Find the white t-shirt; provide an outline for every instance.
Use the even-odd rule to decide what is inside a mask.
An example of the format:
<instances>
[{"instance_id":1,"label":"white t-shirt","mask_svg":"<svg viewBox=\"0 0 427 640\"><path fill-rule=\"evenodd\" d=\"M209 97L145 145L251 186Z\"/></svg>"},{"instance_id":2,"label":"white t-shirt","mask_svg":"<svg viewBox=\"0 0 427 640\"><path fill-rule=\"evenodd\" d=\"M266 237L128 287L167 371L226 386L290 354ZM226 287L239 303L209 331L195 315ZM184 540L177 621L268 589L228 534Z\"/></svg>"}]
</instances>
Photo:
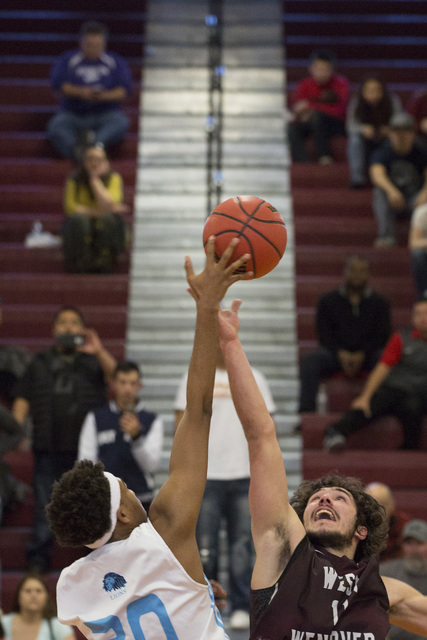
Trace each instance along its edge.
<instances>
[{"instance_id":1,"label":"white t-shirt","mask_svg":"<svg viewBox=\"0 0 427 640\"><path fill-rule=\"evenodd\" d=\"M76 625L85 636L96 640L116 638L120 640L142 640L228 640L220 615L214 603L214 597L210 585L199 584L188 575L151 523L147 522L137 527L126 540L109 543L78 560L62 571L57 586L58 619L64 623Z\"/></svg>"},{"instance_id":2,"label":"white t-shirt","mask_svg":"<svg viewBox=\"0 0 427 640\"><path fill-rule=\"evenodd\" d=\"M242 426L238 417L232 400L227 370L217 368L215 377L209 445L207 479L212 480L230 480L250 477L249 457L247 443ZM256 369L252 369L255 378L270 414L274 414L275 408L273 399L266 380L262 373ZM174 409L184 411L186 404L186 395L187 373L181 380L176 395Z\"/></svg>"},{"instance_id":3,"label":"white t-shirt","mask_svg":"<svg viewBox=\"0 0 427 640\"><path fill-rule=\"evenodd\" d=\"M38 633L37 640L62 640L69 636L75 635L72 627L61 624L57 618L51 618L49 623L47 619L43 619ZM13 621L17 613L10 613L2 616L1 620L3 627L5 636L5 640L14 640L12 636L12 629Z\"/></svg>"}]
</instances>

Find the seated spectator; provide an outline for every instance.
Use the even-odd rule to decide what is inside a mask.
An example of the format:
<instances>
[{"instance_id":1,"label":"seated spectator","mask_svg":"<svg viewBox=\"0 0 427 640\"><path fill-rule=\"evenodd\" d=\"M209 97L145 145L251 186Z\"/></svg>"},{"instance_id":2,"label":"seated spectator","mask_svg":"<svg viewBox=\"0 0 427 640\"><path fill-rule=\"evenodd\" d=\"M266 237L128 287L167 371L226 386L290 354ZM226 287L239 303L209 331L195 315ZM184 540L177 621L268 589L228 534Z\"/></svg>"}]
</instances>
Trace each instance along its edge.
<instances>
[{"instance_id":1,"label":"seated spectator","mask_svg":"<svg viewBox=\"0 0 427 640\"><path fill-rule=\"evenodd\" d=\"M112 170L104 149L101 145L91 145L84 150L81 166L68 177L65 188L64 207L67 216L62 230L65 265L66 270L75 273L86 273L90 272L111 273L116 266L119 254L124 249L126 232L123 214L129 209L123 202L123 184L121 176Z\"/></svg>"},{"instance_id":2,"label":"seated spectator","mask_svg":"<svg viewBox=\"0 0 427 640\"><path fill-rule=\"evenodd\" d=\"M106 26L98 22L86 22L81 27L80 34L79 49L65 52L54 65L51 74L51 82L53 90L60 98L60 109L48 123L47 134L52 144L61 155L72 160L79 160L79 146L88 142L101 143L107 148L114 143L122 141L129 127L129 120L121 108L121 103L130 95L132 82L130 70L125 60L119 55L106 50L108 31Z\"/></svg>"},{"instance_id":3,"label":"seated spectator","mask_svg":"<svg viewBox=\"0 0 427 640\"><path fill-rule=\"evenodd\" d=\"M51 596L45 579L40 574L26 574L19 582L15 594L11 613L2 616L1 620L3 628L5 640L75 640L75 635L72 627L60 623L56 616L56 609L53 598Z\"/></svg>"},{"instance_id":4,"label":"seated spectator","mask_svg":"<svg viewBox=\"0 0 427 640\"><path fill-rule=\"evenodd\" d=\"M25 500L28 487L25 483L21 482L11 475L10 465L2 458L7 452L16 449L28 449L29 443L24 427L20 425L6 408L0 406L0 525L4 514L7 509L13 509Z\"/></svg>"},{"instance_id":5,"label":"seated spectator","mask_svg":"<svg viewBox=\"0 0 427 640\"><path fill-rule=\"evenodd\" d=\"M117 364L110 386L115 400L87 414L79 437L78 460L88 459L95 463L100 461L104 463L105 470L121 478L139 499L147 512L154 497L154 474L160 461L163 442L163 422L158 415L144 409L143 402L138 400L138 394L142 387L140 370L134 362L124 361Z\"/></svg>"},{"instance_id":6,"label":"seated spectator","mask_svg":"<svg viewBox=\"0 0 427 640\"><path fill-rule=\"evenodd\" d=\"M330 138L339 135L345 135L345 124L346 112L349 95L349 83L345 77L336 74L334 69L335 57L332 52L319 50L312 53L308 69L309 76L299 82L293 95L291 109L294 120L288 123L288 134L293 162L308 162L309 158L304 141L306 137L313 137L315 151L319 164L329 164L333 161L330 148Z\"/></svg>"},{"instance_id":7,"label":"seated spectator","mask_svg":"<svg viewBox=\"0 0 427 640\"><path fill-rule=\"evenodd\" d=\"M405 112L393 116L390 123L389 139L380 146L371 156L370 173L370 179L374 186L373 197L373 209L378 227L378 237L375 242L375 246L384 248L396 245L395 228L395 218L404 216L410 217L414 208L427 202L427 151L415 145L415 123L413 117Z\"/></svg>"},{"instance_id":8,"label":"seated spectator","mask_svg":"<svg viewBox=\"0 0 427 640\"><path fill-rule=\"evenodd\" d=\"M327 378L339 371L343 371L345 375L351 378L359 374L362 370L369 371L375 366L390 334L391 325L390 303L381 295L369 287L369 262L361 256L353 255L348 258L345 265L342 285L338 288L326 293L319 298L316 311L316 328L319 347L305 356L302 360L300 374L300 397L299 412L312 412L316 410L316 401L319 385L323 377Z\"/></svg>"},{"instance_id":9,"label":"seated spectator","mask_svg":"<svg viewBox=\"0 0 427 640\"><path fill-rule=\"evenodd\" d=\"M0 403L2 403L7 407L11 407L15 396L15 387L18 380L24 373L31 359L31 355L27 350L22 347L4 344L0 346ZM0 328L3 320L2 301L0 297Z\"/></svg>"},{"instance_id":10,"label":"seated spectator","mask_svg":"<svg viewBox=\"0 0 427 640\"><path fill-rule=\"evenodd\" d=\"M350 171L350 188L363 188L367 183L367 172L370 156L375 149L387 138L389 131L388 125L392 116L401 111L401 105L400 98L396 95L390 95L383 80L370 74L363 80L358 94L352 97L348 107L346 124L348 136L347 154Z\"/></svg>"},{"instance_id":11,"label":"seated spectator","mask_svg":"<svg viewBox=\"0 0 427 640\"><path fill-rule=\"evenodd\" d=\"M422 147L427 147L427 94L426 87L420 91L415 92L412 96L407 106L407 110L414 118L416 122L417 134L417 141Z\"/></svg>"},{"instance_id":12,"label":"seated spectator","mask_svg":"<svg viewBox=\"0 0 427 640\"><path fill-rule=\"evenodd\" d=\"M396 509L395 501L391 488L381 482L372 482L365 487L365 492L372 496L385 510L389 525L389 530L386 548L380 554L380 560L384 562L396 558L401 557L403 553L402 542L403 544L403 529L410 519L407 514Z\"/></svg>"},{"instance_id":13,"label":"seated spectator","mask_svg":"<svg viewBox=\"0 0 427 640\"><path fill-rule=\"evenodd\" d=\"M325 434L324 447L330 451L337 451L343 448L347 437L375 419L387 415L393 415L400 421L403 431L403 439L401 449L419 449L423 418L427 412L427 297L420 299L414 304L412 318L413 328L402 330L393 334L386 346L378 363L369 376L362 392L353 402L350 410L345 413L342 418L328 427Z\"/></svg>"},{"instance_id":14,"label":"seated spectator","mask_svg":"<svg viewBox=\"0 0 427 640\"><path fill-rule=\"evenodd\" d=\"M381 576L394 578L402 581L415 588L423 595L427 595L427 522L419 519L415 519L408 522L403 530L403 556L400 558L380 563L380 572ZM392 625L387 635L387 640L422 640L423 636L419 636L413 633Z\"/></svg>"},{"instance_id":15,"label":"seated spectator","mask_svg":"<svg viewBox=\"0 0 427 640\"><path fill-rule=\"evenodd\" d=\"M412 269L418 296L427 295L427 204L423 204L415 208L411 218L410 228L408 244L411 254Z\"/></svg>"}]
</instances>

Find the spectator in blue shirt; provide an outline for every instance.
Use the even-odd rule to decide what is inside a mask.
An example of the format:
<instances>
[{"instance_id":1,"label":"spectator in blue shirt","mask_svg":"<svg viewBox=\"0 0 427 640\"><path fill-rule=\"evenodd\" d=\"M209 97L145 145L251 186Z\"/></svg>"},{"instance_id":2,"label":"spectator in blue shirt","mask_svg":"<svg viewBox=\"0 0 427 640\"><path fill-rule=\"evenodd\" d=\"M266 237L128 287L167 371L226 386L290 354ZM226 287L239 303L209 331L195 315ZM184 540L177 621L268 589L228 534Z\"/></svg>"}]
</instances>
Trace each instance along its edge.
<instances>
[{"instance_id":1,"label":"spectator in blue shirt","mask_svg":"<svg viewBox=\"0 0 427 640\"><path fill-rule=\"evenodd\" d=\"M80 34L79 49L65 52L54 65L51 74L51 82L54 92L60 96L60 108L48 123L47 134L52 144L62 156L74 160L78 159L78 147L87 143L102 144L106 147L119 142L123 139L129 127L129 119L121 108L121 103L130 95L132 82L130 70L125 60L117 54L106 51L108 31L105 25L97 22L86 22L81 27Z\"/></svg>"}]
</instances>

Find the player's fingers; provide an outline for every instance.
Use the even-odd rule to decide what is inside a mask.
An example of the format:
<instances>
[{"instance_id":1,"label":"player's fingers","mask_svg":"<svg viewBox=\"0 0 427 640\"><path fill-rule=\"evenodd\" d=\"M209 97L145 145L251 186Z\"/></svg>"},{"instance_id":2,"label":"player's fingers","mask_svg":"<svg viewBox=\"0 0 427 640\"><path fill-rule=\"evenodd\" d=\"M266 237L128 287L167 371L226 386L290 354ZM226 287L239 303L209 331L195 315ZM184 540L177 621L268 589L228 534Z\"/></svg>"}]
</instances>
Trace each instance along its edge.
<instances>
[{"instance_id":1,"label":"player's fingers","mask_svg":"<svg viewBox=\"0 0 427 640\"><path fill-rule=\"evenodd\" d=\"M235 248L238 244L239 243L239 239L240 238L236 237L232 239L227 247L224 251L221 257L218 262L219 265L224 267L228 262L233 253Z\"/></svg>"},{"instance_id":2,"label":"player's fingers","mask_svg":"<svg viewBox=\"0 0 427 640\"><path fill-rule=\"evenodd\" d=\"M230 308L232 312L238 313L238 311L242 303L242 300L240 299L234 299L232 303Z\"/></svg>"},{"instance_id":3,"label":"player's fingers","mask_svg":"<svg viewBox=\"0 0 427 640\"><path fill-rule=\"evenodd\" d=\"M226 269L229 273L233 273L238 271L242 266L244 266L251 257L250 253L246 253L241 256L230 264Z\"/></svg>"},{"instance_id":4,"label":"player's fingers","mask_svg":"<svg viewBox=\"0 0 427 640\"><path fill-rule=\"evenodd\" d=\"M207 262L211 262L214 263L215 261L215 237L216 236L212 235L208 238L206 245L205 250L207 258Z\"/></svg>"},{"instance_id":5,"label":"player's fingers","mask_svg":"<svg viewBox=\"0 0 427 640\"><path fill-rule=\"evenodd\" d=\"M194 272L192 262L190 257L189 256L185 256L184 266L186 273L187 279L188 281L188 278L194 275Z\"/></svg>"}]
</instances>

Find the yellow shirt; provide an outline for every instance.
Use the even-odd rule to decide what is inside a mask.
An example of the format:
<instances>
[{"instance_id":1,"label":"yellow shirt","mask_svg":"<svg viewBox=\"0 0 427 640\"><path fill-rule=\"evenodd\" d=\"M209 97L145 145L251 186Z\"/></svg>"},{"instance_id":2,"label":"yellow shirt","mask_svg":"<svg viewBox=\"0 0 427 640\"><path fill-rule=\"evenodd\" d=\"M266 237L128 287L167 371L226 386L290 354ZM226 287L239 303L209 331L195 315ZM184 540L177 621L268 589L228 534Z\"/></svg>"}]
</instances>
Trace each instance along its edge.
<instances>
[{"instance_id":1,"label":"yellow shirt","mask_svg":"<svg viewBox=\"0 0 427 640\"><path fill-rule=\"evenodd\" d=\"M66 214L70 215L75 212L76 206L81 205L92 207L96 207L96 201L91 195L88 189L84 185L80 185L77 189L76 181L72 178L68 178L65 185L64 202L64 209ZM119 203L123 202L123 182L121 176L117 172L113 172L107 189L114 202Z\"/></svg>"}]
</instances>

